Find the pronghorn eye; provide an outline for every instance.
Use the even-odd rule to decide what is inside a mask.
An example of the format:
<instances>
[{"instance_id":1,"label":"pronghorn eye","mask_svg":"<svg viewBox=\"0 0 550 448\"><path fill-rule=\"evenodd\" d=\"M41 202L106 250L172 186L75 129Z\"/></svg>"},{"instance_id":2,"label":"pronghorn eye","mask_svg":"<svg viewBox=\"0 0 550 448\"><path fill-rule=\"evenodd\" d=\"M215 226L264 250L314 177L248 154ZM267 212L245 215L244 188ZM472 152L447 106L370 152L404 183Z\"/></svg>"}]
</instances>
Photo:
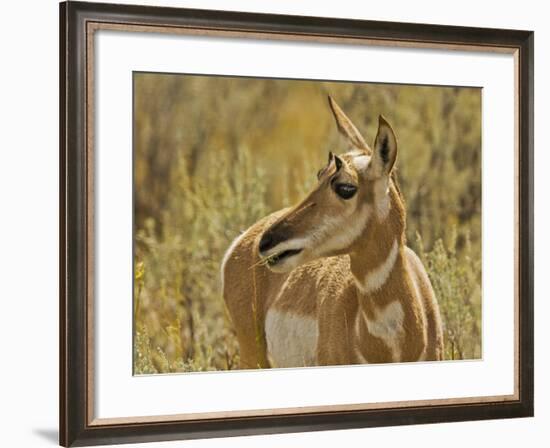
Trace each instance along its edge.
<instances>
[{"instance_id":1,"label":"pronghorn eye","mask_svg":"<svg viewBox=\"0 0 550 448\"><path fill-rule=\"evenodd\" d=\"M352 198L355 194L357 190L357 187L351 184L347 184L344 183L340 184L336 184L335 189L335 193L343 199L348 199Z\"/></svg>"}]
</instances>

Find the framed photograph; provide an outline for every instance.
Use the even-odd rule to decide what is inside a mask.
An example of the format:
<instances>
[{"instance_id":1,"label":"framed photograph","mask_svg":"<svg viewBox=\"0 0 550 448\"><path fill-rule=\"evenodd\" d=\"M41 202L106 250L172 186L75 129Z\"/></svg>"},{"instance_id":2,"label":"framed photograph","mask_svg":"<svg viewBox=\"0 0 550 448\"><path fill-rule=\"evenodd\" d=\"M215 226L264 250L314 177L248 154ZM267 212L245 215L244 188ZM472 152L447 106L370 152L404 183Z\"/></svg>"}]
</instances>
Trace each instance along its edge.
<instances>
[{"instance_id":1,"label":"framed photograph","mask_svg":"<svg viewBox=\"0 0 550 448\"><path fill-rule=\"evenodd\" d=\"M90 3L70 2L60 4L60 444L65 446L213 437L533 416L533 32L522 31Z\"/></svg>"}]
</instances>

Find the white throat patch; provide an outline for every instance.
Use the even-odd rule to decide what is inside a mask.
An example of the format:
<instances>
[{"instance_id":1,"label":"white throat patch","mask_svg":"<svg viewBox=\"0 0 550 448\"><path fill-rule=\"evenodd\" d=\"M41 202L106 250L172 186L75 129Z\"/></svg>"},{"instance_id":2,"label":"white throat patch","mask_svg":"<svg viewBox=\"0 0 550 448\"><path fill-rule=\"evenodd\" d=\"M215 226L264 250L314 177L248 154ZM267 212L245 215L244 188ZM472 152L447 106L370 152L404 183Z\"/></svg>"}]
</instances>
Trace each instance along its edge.
<instances>
[{"instance_id":1,"label":"white throat patch","mask_svg":"<svg viewBox=\"0 0 550 448\"><path fill-rule=\"evenodd\" d=\"M381 265L370 271L365 276L363 282L357 281L357 285L362 292L365 293L373 292L380 289L387 281L394 267L399 252L399 248L397 240L394 240L393 244L387 257Z\"/></svg>"}]
</instances>

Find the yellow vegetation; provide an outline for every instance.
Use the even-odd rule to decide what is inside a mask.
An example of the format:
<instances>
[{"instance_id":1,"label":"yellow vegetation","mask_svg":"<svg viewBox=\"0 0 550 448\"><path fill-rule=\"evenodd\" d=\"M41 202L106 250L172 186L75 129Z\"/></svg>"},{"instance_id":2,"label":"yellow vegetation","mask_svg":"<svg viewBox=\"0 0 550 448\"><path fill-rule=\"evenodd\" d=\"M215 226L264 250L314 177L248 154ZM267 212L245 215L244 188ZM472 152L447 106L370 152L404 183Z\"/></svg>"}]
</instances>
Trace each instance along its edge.
<instances>
[{"instance_id":1,"label":"yellow vegetation","mask_svg":"<svg viewBox=\"0 0 550 448\"><path fill-rule=\"evenodd\" d=\"M399 140L398 177L407 205L407 233L410 246L424 258L443 312L447 359L469 359L481 356L481 91L474 88L435 87L380 84L322 82L136 73L134 77L135 286L134 372L141 373L234 369L238 366L238 347L221 298L219 268L223 253L239 232L270 212L295 202L315 183L317 170L324 165L329 149L337 153L348 150L338 134L326 101L330 92L371 143L375 135L378 114L384 114L396 131Z\"/></svg>"}]
</instances>

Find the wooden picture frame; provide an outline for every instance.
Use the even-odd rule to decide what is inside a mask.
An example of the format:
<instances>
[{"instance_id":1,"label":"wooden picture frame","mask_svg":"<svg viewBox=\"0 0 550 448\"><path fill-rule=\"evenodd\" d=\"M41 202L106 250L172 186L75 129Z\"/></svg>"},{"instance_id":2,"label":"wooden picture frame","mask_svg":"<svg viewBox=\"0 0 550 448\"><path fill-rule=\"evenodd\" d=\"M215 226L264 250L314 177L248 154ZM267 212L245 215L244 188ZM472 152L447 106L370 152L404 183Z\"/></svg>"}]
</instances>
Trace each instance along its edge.
<instances>
[{"instance_id":1,"label":"wooden picture frame","mask_svg":"<svg viewBox=\"0 0 550 448\"><path fill-rule=\"evenodd\" d=\"M533 32L522 31L262 14L75 2L60 3L60 445L73 446L291 432L533 416L534 361L533 340L533 91ZM403 402L388 406L359 405L296 409L285 412L237 412L205 418L189 416L102 420L94 419L93 388L93 313L94 175L93 96L91 91L93 59L93 33L100 29L127 30L139 33L151 32L235 36L254 39L276 39L397 46L446 50L489 51L513 54L516 62L516 103L518 120L516 124L516 335L516 392L513 396L439 400L430 404Z\"/></svg>"}]
</instances>

